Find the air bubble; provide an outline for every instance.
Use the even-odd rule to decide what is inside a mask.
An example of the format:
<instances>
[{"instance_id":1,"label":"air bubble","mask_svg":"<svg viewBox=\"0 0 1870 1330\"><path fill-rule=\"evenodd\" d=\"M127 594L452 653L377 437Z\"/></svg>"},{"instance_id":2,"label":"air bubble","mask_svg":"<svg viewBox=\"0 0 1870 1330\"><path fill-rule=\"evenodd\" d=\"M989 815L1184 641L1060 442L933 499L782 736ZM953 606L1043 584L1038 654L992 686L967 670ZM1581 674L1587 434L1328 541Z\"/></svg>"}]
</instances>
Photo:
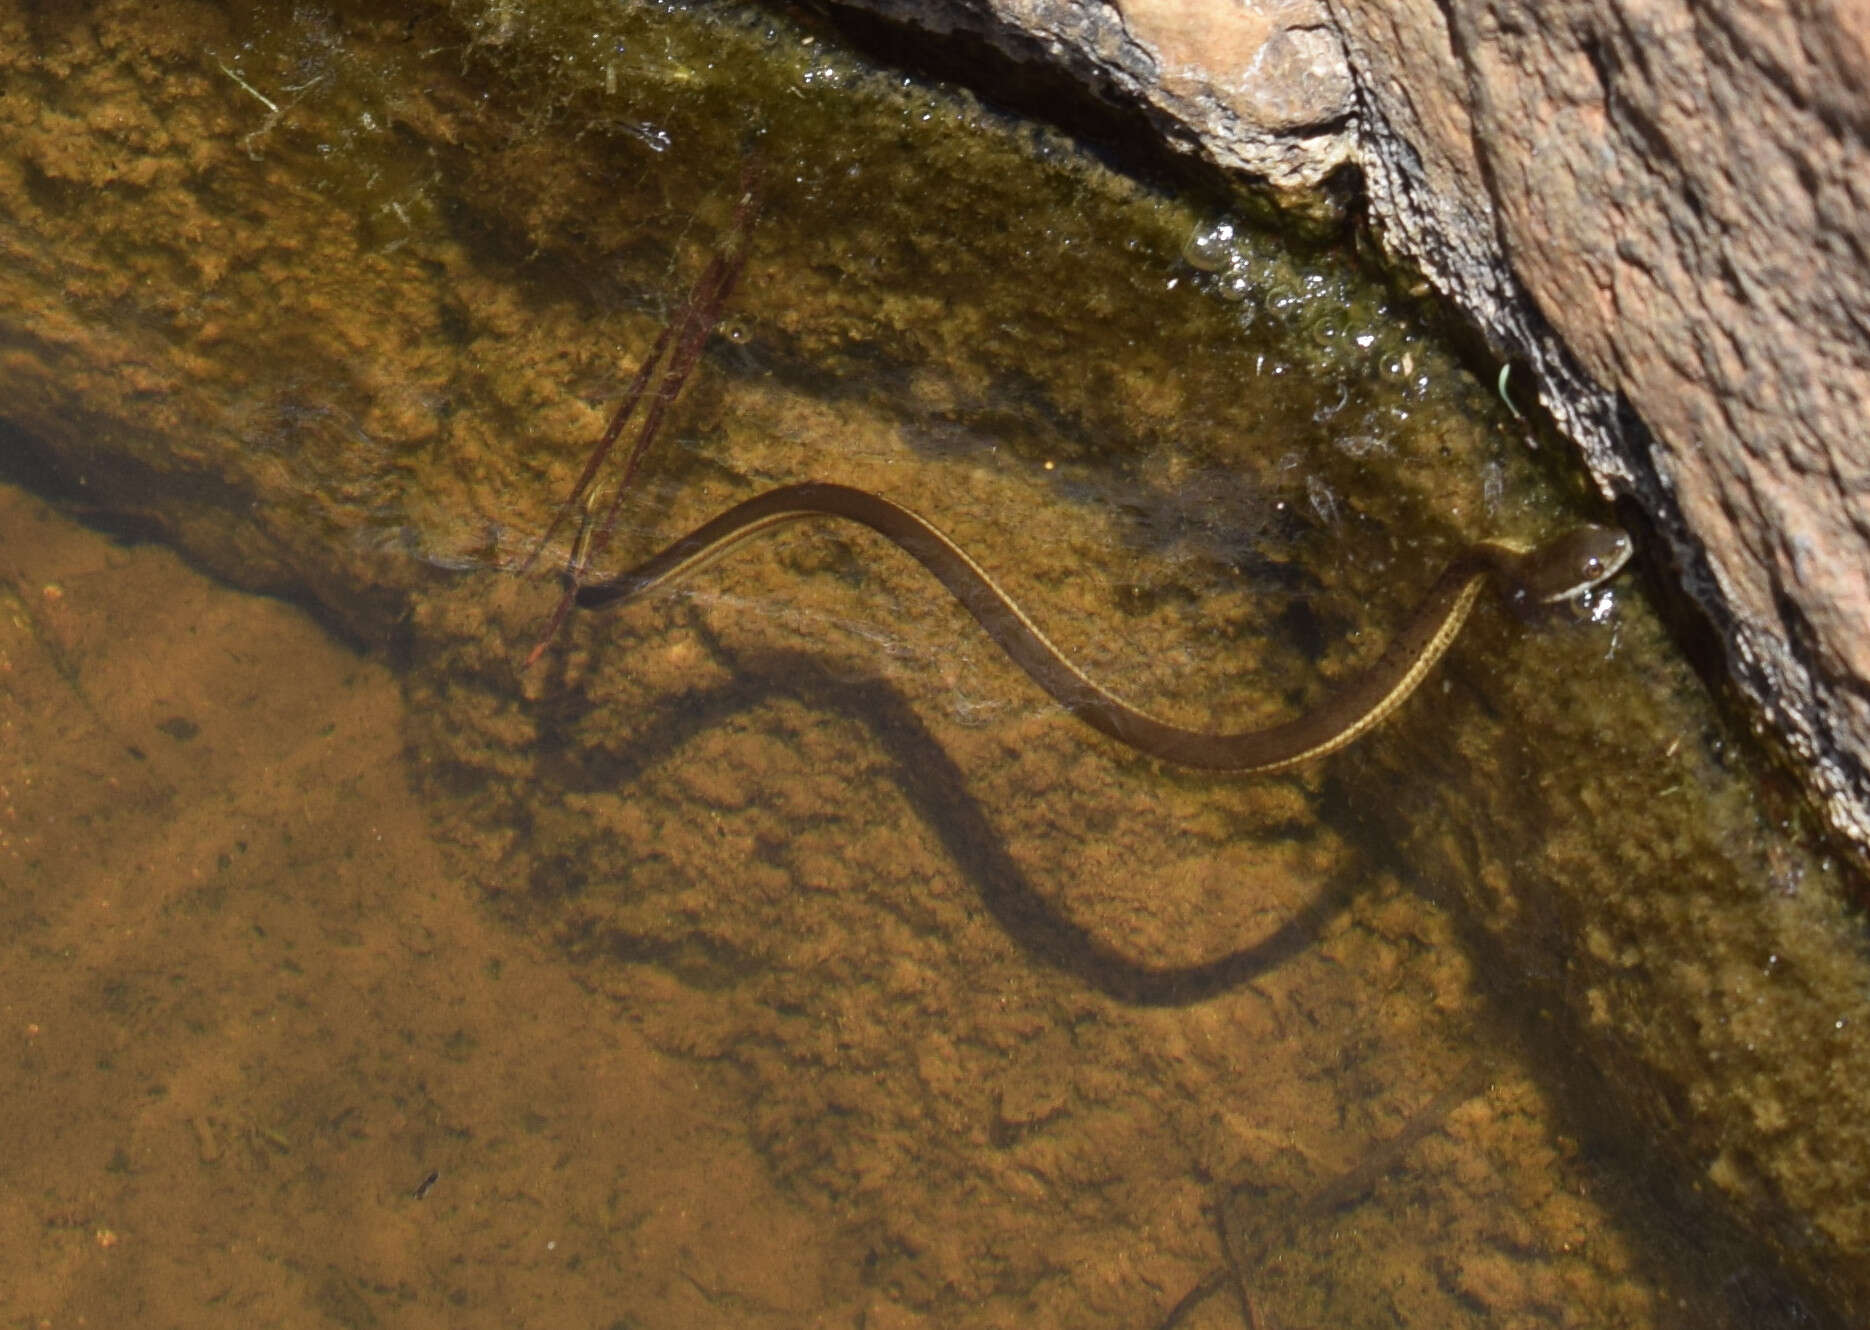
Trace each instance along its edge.
<instances>
[{"instance_id":1,"label":"air bubble","mask_svg":"<svg viewBox=\"0 0 1870 1330\"><path fill-rule=\"evenodd\" d=\"M1231 222L1224 221L1197 228L1183 246L1182 255L1185 262L1199 271L1217 273L1227 269L1236 258L1236 230Z\"/></svg>"}]
</instances>

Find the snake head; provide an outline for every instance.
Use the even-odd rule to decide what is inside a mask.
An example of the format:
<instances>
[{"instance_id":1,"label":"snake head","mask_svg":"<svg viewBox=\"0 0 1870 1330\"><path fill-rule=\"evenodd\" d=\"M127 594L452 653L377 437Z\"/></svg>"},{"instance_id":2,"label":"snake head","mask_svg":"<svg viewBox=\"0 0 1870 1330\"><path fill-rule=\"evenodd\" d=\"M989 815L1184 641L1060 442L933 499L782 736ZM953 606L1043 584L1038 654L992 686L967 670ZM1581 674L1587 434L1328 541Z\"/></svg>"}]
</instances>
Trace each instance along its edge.
<instances>
[{"instance_id":1,"label":"snake head","mask_svg":"<svg viewBox=\"0 0 1870 1330\"><path fill-rule=\"evenodd\" d=\"M1550 605L1577 598L1608 581L1624 567L1633 553L1633 542L1625 532L1606 526L1586 525L1562 534L1526 555L1518 571L1519 590L1528 603Z\"/></svg>"}]
</instances>

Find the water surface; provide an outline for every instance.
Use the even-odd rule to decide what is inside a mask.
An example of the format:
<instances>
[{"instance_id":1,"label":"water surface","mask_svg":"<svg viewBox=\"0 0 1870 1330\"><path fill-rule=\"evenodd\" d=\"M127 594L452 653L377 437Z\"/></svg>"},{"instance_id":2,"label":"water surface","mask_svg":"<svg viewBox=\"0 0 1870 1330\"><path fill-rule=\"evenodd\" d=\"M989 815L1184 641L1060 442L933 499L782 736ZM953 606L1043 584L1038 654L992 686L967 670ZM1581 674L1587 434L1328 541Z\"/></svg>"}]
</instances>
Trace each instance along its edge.
<instances>
[{"instance_id":1,"label":"water surface","mask_svg":"<svg viewBox=\"0 0 1870 1330\"><path fill-rule=\"evenodd\" d=\"M999 575L1063 647L1122 694L1189 725L1247 726L1297 713L1370 658L1450 552L1479 535L1537 536L1594 513L1583 483L1437 337L1421 296L1332 250L1283 243L1222 208L1139 183L1057 132L1004 119L964 94L861 65L829 33L760 12L487 6L474 21L285 13L211 23L139 81L106 39L46 101L112 94L117 113L201 130L138 148L159 166L129 192L45 128L27 147L37 211L8 214L78 273L59 310L82 357L26 426L209 568L309 599L344 647L295 611L207 585L160 550L76 529L35 497L7 498L11 748L8 1003L23 1048L7 1247L40 1254L6 1311L37 1318L627 1325L1159 1325L1192 1289L1216 1287L1185 1324L1262 1325L1760 1325L1734 1309L1787 1278L1750 1238L1775 1163L1721 1148L1725 1123L1775 1111L1821 1136L1848 1107L1789 1064L1853 1065L1852 976L1829 878L1773 826L1703 695L1628 582L1584 621L1531 628L1487 607L1439 677L1378 735L1328 763L1266 780L1211 779L1136 758L1080 728L1028 684L912 563L871 536L803 528L738 554L676 596L571 624L540 668L520 669L557 589L512 571L569 488L621 389L726 233L747 154L766 182L742 287L627 505L615 558L635 557L762 486L813 477L869 487L925 511ZM1851 1186L1817 1170L1794 1201L1819 1211ZM139 402L125 364L173 376ZM175 218L193 208L205 238L174 248ZM1743 1019L1771 1001L1772 1039Z\"/></svg>"}]
</instances>

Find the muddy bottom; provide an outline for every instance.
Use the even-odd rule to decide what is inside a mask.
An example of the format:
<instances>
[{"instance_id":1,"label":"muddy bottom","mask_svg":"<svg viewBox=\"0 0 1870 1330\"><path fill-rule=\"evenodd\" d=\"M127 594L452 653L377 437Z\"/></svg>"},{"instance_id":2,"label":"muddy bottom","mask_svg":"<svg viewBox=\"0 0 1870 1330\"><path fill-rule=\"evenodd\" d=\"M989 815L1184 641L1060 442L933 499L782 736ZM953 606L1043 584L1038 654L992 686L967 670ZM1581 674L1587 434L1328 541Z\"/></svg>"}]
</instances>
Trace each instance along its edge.
<instances>
[{"instance_id":1,"label":"muddy bottom","mask_svg":"<svg viewBox=\"0 0 1870 1330\"><path fill-rule=\"evenodd\" d=\"M216 588L159 547L125 547L59 518L35 497L0 489L0 1023L10 1064L0 1115L0 1322L9 1325L610 1325L805 1324L824 1298L826 1258L814 1224L775 1190L747 1142L738 1107L644 1042L565 971L489 920L449 868L404 780L401 695L391 674L340 647L293 607Z\"/></svg>"}]
</instances>

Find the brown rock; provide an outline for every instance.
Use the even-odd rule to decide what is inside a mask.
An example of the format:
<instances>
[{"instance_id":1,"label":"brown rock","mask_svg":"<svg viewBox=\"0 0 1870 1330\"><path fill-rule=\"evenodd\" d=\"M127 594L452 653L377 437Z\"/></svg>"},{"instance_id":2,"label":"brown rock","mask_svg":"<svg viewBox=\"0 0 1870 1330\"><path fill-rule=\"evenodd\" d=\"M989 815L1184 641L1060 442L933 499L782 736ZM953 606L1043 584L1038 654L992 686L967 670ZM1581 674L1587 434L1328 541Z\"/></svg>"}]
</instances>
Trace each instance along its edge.
<instances>
[{"instance_id":1,"label":"brown rock","mask_svg":"<svg viewBox=\"0 0 1870 1330\"><path fill-rule=\"evenodd\" d=\"M1803 760L1834 825L1862 846L1870 839L1870 633L1870 560L1861 508L1870 462L1854 439L1870 396L1870 276L1866 275L1864 21L1828 8L1797 14L1660 3L1616 6L1368 5L1350 2L1339 11L1367 114L1362 154L1374 211L1397 245L1472 312L1498 344L1533 361L1543 400L1581 443L1606 488L1634 495L1668 538L1692 593L1724 631L1734 673Z\"/></svg>"},{"instance_id":2,"label":"brown rock","mask_svg":"<svg viewBox=\"0 0 1870 1330\"><path fill-rule=\"evenodd\" d=\"M985 40L1017 59L1039 61L1057 67L1103 95L1144 109L1170 142L1286 190L1311 189L1353 157L1353 88L1342 48L1323 0L1274 0L1261 4L1191 4L1178 0L1131 0L1121 5L1070 0L878 0L861 6L895 21L942 34L963 34Z\"/></svg>"}]
</instances>

